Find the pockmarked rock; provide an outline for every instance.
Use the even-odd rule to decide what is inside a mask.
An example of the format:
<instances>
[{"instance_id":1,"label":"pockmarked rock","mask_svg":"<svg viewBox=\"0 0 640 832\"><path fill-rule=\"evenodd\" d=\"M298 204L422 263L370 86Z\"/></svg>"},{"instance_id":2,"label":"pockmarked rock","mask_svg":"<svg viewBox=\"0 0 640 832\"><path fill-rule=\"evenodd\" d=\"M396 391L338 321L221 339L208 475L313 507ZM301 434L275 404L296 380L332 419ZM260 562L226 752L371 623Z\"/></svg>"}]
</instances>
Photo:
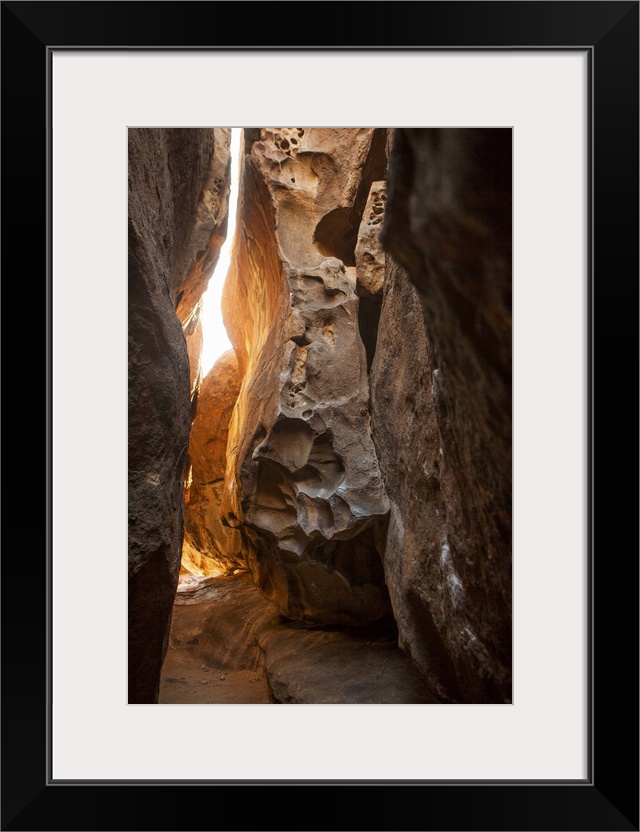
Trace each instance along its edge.
<instances>
[{"instance_id":1,"label":"pockmarked rock","mask_svg":"<svg viewBox=\"0 0 640 832\"><path fill-rule=\"evenodd\" d=\"M247 561L258 587L287 616L312 624L360 624L383 617L389 613L388 598L373 529L389 509L371 436L367 358L359 328L359 300L356 290L355 245L371 184L384 174L386 133L371 129L332 130L295 128L246 131L238 223L232 268L223 295L223 314L243 375L239 397L231 421L223 508L228 524L239 529L247 545Z\"/></svg>"},{"instance_id":2,"label":"pockmarked rock","mask_svg":"<svg viewBox=\"0 0 640 832\"><path fill-rule=\"evenodd\" d=\"M355 251L357 290L360 297L382 295L384 285L386 261L386 254L382 244L381 234L384 217L385 204L387 199L387 184L385 180L372 183L362 220L359 229Z\"/></svg>"}]
</instances>

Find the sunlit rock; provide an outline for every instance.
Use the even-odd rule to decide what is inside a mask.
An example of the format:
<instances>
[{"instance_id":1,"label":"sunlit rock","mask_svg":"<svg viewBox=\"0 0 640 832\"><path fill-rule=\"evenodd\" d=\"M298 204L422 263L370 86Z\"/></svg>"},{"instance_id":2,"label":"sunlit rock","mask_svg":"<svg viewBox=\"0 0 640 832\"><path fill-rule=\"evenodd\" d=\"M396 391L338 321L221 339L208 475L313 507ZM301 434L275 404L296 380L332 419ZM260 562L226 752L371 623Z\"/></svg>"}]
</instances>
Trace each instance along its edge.
<instances>
[{"instance_id":1,"label":"sunlit rock","mask_svg":"<svg viewBox=\"0 0 640 832\"><path fill-rule=\"evenodd\" d=\"M224 316L244 377L231 423L224 505L227 523L240 529L248 544L248 563L258 586L287 616L311 623L353 624L374 620L387 614L388 600L379 557L374 546L374 523L386 515L388 505L370 432L367 360L358 325L359 301L356 291L355 245L371 184L384 174L386 130L277 128L246 132L240 208L232 268L223 297Z\"/></svg>"},{"instance_id":2,"label":"sunlit rock","mask_svg":"<svg viewBox=\"0 0 640 832\"><path fill-rule=\"evenodd\" d=\"M238 395L240 382L237 362L234 351L228 351L221 356L202 382L198 395L197 412L192 425L189 446L189 462L185 506L185 533L182 558L183 569L194 574L204 575L223 573L244 565L240 532L221 523L220 508L226 465L226 452L229 420Z\"/></svg>"}]
</instances>

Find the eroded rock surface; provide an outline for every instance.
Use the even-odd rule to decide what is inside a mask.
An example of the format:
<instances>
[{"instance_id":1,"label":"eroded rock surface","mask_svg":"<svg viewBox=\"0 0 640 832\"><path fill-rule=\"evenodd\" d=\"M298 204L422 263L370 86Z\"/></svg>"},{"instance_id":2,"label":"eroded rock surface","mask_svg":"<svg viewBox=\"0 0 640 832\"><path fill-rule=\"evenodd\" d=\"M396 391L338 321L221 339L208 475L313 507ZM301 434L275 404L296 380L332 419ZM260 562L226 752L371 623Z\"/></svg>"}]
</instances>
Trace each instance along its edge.
<instances>
[{"instance_id":1,"label":"eroded rock surface","mask_svg":"<svg viewBox=\"0 0 640 832\"><path fill-rule=\"evenodd\" d=\"M384 556L385 572L402 645L440 695L464 702L503 702L511 700L511 205L511 130L395 130L389 173L389 190L383 239L388 253L384 300L372 373L372 405L375 443L392 508ZM408 271L392 264L392 257Z\"/></svg>"},{"instance_id":2,"label":"eroded rock surface","mask_svg":"<svg viewBox=\"0 0 640 832\"><path fill-rule=\"evenodd\" d=\"M367 363L369 370L375 354L387 263L381 235L387 194L387 181L378 181L372 183L362 219L359 229L355 251L356 275L356 289L360 299L359 318L359 329L367 354Z\"/></svg>"},{"instance_id":3,"label":"eroded rock surface","mask_svg":"<svg viewBox=\"0 0 640 832\"><path fill-rule=\"evenodd\" d=\"M192 412L195 411L197 397L202 379L201 364L201 356L203 341L202 325L200 317L201 309L201 304L198 303L189 319L183 328L187 347L190 371L190 397L192 404Z\"/></svg>"},{"instance_id":4,"label":"eroded rock surface","mask_svg":"<svg viewBox=\"0 0 640 832\"><path fill-rule=\"evenodd\" d=\"M192 425L189 446L189 469L185 508L185 531L182 560L183 569L194 574L205 575L224 572L244 565L240 532L222 524L220 508L226 465L226 452L229 421L238 396L240 381L237 360L232 350L223 354L208 373L200 387L197 406L197 413Z\"/></svg>"},{"instance_id":5,"label":"eroded rock surface","mask_svg":"<svg viewBox=\"0 0 640 832\"><path fill-rule=\"evenodd\" d=\"M166 648L171 611L178 578L183 530L183 481L191 415L190 395L193 388L182 322L188 323L202 292L190 286L192 275L202 289L207 273L202 247L209 253L219 250L218 239L224 232L226 205L209 198L215 189L228 192L228 183L215 181L221 169L228 180L228 132L205 129L156 129L138 128L129 130L129 333L128 439L129 491L129 703L149 703L157 700L161 664ZM214 201L217 208L213 217L206 213ZM176 306L182 306L181 319L176 314Z\"/></svg>"},{"instance_id":6,"label":"eroded rock surface","mask_svg":"<svg viewBox=\"0 0 640 832\"><path fill-rule=\"evenodd\" d=\"M387 130L269 128L246 130L239 216L231 277L224 292L224 315L239 365L199 386L199 289L214 264L225 227L226 184L220 183L216 131L133 131L131 157L130 250L130 701L154 701L177 575L182 527L181 491L190 413L195 415L185 557L194 572L248 565L261 596L247 575L209 579L179 605L172 638L181 662L252 674L255 702L422 702L439 700L507 703L511 696L511 131L395 129L387 192L385 177ZM224 432L235 395L226 447Z\"/></svg>"},{"instance_id":7,"label":"eroded rock surface","mask_svg":"<svg viewBox=\"0 0 640 832\"><path fill-rule=\"evenodd\" d=\"M163 673L163 684L160 702L228 702L245 703L274 701L285 704L429 704L437 701L407 657L397 646L397 633L392 622L348 629L309 630L283 618L275 607L258 592L249 574L187 580L176 597L171 633L171 645Z\"/></svg>"},{"instance_id":8,"label":"eroded rock surface","mask_svg":"<svg viewBox=\"0 0 640 832\"><path fill-rule=\"evenodd\" d=\"M358 293L360 297L375 296L382 295L385 276L386 254L382 244L381 233L387 194L387 185L386 180L372 183L358 234L355 255L356 272Z\"/></svg>"},{"instance_id":9,"label":"eroded rock surface","mask_svg":"<svg viewBox=\"0 0 640 832\"><path fill-rule=\"evenodd\" d=\"M389 611L380 561L374 546L373 524L389 510L371 436L366 354L358 328L359 301L356 289L355 246L371 184L384 174L386 130L274 128L246 132L239 216L232 270L222 299L225 322L239 359L243 381L231 424L224 507L228 523L239 528L248 544L248 563L258 586L286 615L309 623L350 625L376 620Z\"/></svg>"},{"instance_id":10,"label":"eroded rock surface","mask_svg":"<svg viewBox=\"0 0 640 832\"><path fill-rule=\"evenodd\" d=\"M176 294L177 313L184 327L197 307L218 261L221 249L226 237L228 216L230 188L230 148L231 132L229 128L213 128L207 131L207 141L212 144L204 179L201 184L196 203L192 205L187 218L182 218L185 230L174 266L174 286ZM167 161L172 166L172 158Z\"/></svg>"}]
</instances>

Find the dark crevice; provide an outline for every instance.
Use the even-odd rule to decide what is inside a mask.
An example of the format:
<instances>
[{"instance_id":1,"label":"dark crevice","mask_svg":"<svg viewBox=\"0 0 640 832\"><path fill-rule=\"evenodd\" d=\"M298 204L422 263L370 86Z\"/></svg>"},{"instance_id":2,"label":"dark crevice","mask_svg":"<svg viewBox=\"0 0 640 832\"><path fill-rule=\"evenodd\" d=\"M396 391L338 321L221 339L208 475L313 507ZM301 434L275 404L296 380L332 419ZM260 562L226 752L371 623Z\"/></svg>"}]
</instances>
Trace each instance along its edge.
<instances>
[{"instance_id":1,"label":"dark crevice","mask_svg":"<svg viewBox=\"0 0 640 832\"><path fill-rule=\"evenodd\" d=\"M375 354L377 342L378 330L382 306L382 295L372 295L367 297L361 297L360 300L358 314L358 322L360 335L364 345L367 358L367 369L370 373Z\"/></svg>"}]
</instances>

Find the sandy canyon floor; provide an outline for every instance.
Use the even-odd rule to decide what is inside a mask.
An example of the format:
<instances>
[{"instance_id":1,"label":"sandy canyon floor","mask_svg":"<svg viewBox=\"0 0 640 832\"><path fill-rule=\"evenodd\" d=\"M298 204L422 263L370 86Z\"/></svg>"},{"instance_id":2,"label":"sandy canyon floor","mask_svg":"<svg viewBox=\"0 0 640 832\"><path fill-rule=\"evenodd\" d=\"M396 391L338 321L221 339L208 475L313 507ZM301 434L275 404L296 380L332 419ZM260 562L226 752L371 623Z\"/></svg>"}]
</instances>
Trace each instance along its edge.
<instances>
[{"instance_id":1,"label":"sandy canyon floor","mask_svg":"<svg viewBox=\"0 0 640 832\"><path fill-rule=\"evenodd\" d=\"M397 633L393 621L356 628L309 629L282 617L274 606L260 595L247 572L223 577L181 577L174 607L169 646L162 673L159 704L433 704L437 701L397 644Z\"/></svg>"}]
</instances>

